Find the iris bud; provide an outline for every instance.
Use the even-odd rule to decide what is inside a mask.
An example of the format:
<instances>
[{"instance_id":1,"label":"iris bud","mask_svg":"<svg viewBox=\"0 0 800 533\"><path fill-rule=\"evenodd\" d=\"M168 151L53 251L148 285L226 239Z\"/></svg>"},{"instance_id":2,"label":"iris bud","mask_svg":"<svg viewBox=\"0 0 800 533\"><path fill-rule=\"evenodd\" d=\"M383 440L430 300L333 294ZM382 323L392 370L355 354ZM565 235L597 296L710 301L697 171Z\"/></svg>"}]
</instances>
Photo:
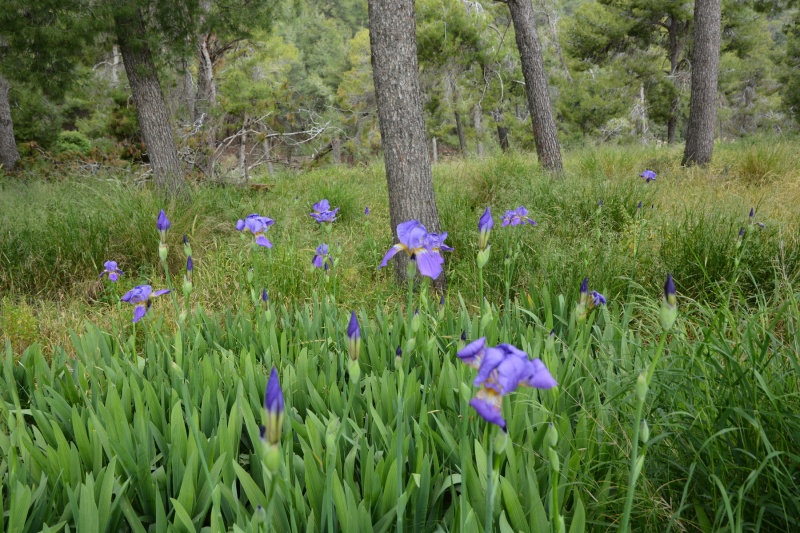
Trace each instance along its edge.
<instances>
[{"instance_id":1,"label":"iris bud","mask_svg":"<svg viewBox=\"0 0 800 533\"><path fill-rule=\"evenodd\" d=\"M162 262L166 261L168 253L168 249L166 244L162 242L160 242L158 250L159 256Z\"/></svg>"},{"instance_id":2,"label":"iris bud","mask_svg":"<svg viewBox=\"0 0 800 533\"><path fill-rule=\"evenodd\" d=\"M640 439L640 440L642 444L646 444L648 442L649 438L649 427L646 420L643 419L641 422Z\"/></svg>"},{"instance_id":3,"label":"iris bud","mask_svg":"<svg viewBox=\"0 0 800 533\"><path fill-rule=\"evenodd\" d=\"M648 391L648 385L646 381L645 375L643 373L638 376L636 386L636 395L639 401L644 401Z\"/></svg>"},{"instance_id":4,"label":"iris bud","mask_svg":"<svg viewBox=\"0 0 800 533\"><path fill-rule=\"evenodd\" d=\"M494 451L496 455L500 455L504 453L507 444L508 438L506 431L499 431L495 437L494 446Z\"/></svg>"},{"instance_id":5,"label":"iris bud","mask_svg":"<svg viewBox=\"0 0 800 533\"><path fill-rule=\"evenodd\" d=\"M555 424L550 423L546 435L549 447L556 447L558 442L558 433L554 425Z\"/></svg>"},{"instance_id":6,"label":"iris bud","mask_svg":"<svg viewBox=\"0 0 800 533\"><path fill-rule=\"evenodd\" d=\"M488 262L490 255L490 251L491 247L487 246L486 248L478 252L477 259L477 265L479 269L483 269Z\"/></svg>"},{"instance_id":7,"label":"iris bud","mask_svg":"<svg viewBox=\"0 0 800 533\"><path fill-rule=\"evenodd\" d=\"M548 450L548 458L551 465L552 470L557 473L561 472L560 471L560 460L556 451L554 448L550 447Z\"/></svg>"}]
</instances>

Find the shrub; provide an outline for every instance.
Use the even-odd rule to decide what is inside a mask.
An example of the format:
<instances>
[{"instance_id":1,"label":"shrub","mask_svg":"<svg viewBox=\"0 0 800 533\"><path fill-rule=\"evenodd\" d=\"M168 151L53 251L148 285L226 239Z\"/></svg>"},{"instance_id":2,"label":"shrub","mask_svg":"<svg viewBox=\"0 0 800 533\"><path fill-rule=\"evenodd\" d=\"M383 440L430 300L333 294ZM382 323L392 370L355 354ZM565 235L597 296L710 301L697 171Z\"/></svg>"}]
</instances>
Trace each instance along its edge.
<instances>
[{"instance_id":1,"label":"shrub","mask_svg":"<svg viewBox=\"0 0 800 533\"><path fill-rule=\"evenodd\" d=\"M84 135L77 131L63 131L59 134L54 146L55 153L69 153L86 154L92 149L92 142Z\"/></svg>"}]
</instances>

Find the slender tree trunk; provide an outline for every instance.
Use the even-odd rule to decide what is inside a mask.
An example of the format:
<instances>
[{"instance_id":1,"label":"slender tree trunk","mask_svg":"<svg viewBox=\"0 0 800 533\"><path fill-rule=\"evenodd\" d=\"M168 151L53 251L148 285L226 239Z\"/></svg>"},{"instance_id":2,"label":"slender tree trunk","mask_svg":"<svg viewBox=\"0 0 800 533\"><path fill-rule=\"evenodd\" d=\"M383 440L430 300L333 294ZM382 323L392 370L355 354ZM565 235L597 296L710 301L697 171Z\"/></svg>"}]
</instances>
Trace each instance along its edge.
<instances>
[{"instance_id":1,"label":"slender tree trunk","mask_svg":"<svg viewBox=\"0 0 800 533\"><path fill-rule=\"evenodd\" d=\"M373 75L389 194L390 217L393 234L397 224L413 219L421 221L430 232L440 232L440 226L433 188L431 168L427 146L421 94L419 85L414 0L368 0L370 40ZM396 271L399 279L406 279L406 261L403 254L397 254ZM443 273L437 286L444 288L445 278Z\"/></svg>"},{"instance_id":2,"label":"slender tree trunk","mask_svg":"<svg viewBox=\"0 0 800 533\"><path fill-rule=\"evenodd\" d=\"M499 143L502 151L507 153L510 147L508 136L508 131L509 131L507 127L501 124L497 124L497 131Z\"/></svg>"},{"instance_id":3,"label":"slender tree trunk","mask_svg":"<svg viewBox=\"0 0 800 533\"><path fill-rule=\"evenodd\" d=\"M245 182L249 180L247 161L247 143L248 135L247 131L248 125L248 119L246 116L241 131L239 138L240 143L239 146L239 167L242 178Z\"/></svg>"},{"instance_id":4,"label":"slender tree trunk","mask_svg":"<svg viewBox=\"0 0 800 533\"><path fill-rule=\"evenodd\" d=\"M478 157L483 157L485 152L483 140L483 134L482 111L480 104L476 103L473 107L473 122L477 143L477 153Z\"/></svg>"},{"instance_id":5,"label":"slender tree trunk","mask_svg":"<svg viewBox=\"0 0 800 533\"><path fill-rule=\"evenodd\" d=\"M716 114L718 73L720 58L721 20L721 0L696 0L694 10L694 48L692 54L692 72L689 122L686 145L682 165L698 164L703 165L709 164L712 158Z\"/></svg>"},{"instance_id":6,"label":"slender tree trunk","mask_svg":"<svg viewBox=\"0 0 800 533\"><path fill-rule=\"evenodd\" d=\"M341 163L341 141L337 135L331 140L332 150L332 157L333 163L337 165Z\"/></svg>"},{"instance_id":7,"label":"slender tree trunk","mask_svg":"<svg viewBox=\"0 0 800 533\"><path fill-rule=\"evenodd\" d=\"M211 113L216 104L216 87L213 72L213 60L211 54L211 43L213 38L212 34L201 34L198 39L197 46L198 69L197 74L197 89L194 101L194 123L200 126L199 133L201 141L197 159L197 164L203 173L209 178L213 178L213 167L216 136L216 129L211 118ZM201 10L200 25L204 24L205 19L211 8L210 0L201 0L200 5Z\"/></svg>"},{"instance_id":8,"label":"slender tree trunk","mask_svg":"<svg viewBox=\"0 0 800 533\"><path fill-rule=\"evenodd\" d=\"M157 188L173 196L184 189L184 179L170 123L167 108L154 63L146 40L144 22L138 10L133 9L124 13L120 12L115 15L115 23L117 39L134 101L137 108L139 122Z\"/></svg>"},{"instance_id":9,"label":"slender tree trunk","mask_svg":"<svg viewBox=\"0 0 800 533\"><path fill-rule=\"evenodd\" d=\"M431 141L432 147L432 156L433 162L434 164L438 163L438 152L437 141L436 137L433 137Z\"/></svg>"},{"instance_id":10,"label":"slender tree trunk","mask_svg":"<svg viewBox=\"0 0 800 533\"><path fill-rule=\"evenodd\" d=\"M671 144L675 142L677 138L677 130L680 107L680 89L677 77L678 69L680 62L680 56L682 52L684 44L680 34L683 31L685 23L679 21L675 18L671 17L668 33L669 43L670 65L670 76L678 93L672 103L672 107L670 117L667 124L668 130L668 143Z\"/></svg>"},{"instance_id":11,"label":"slender tree trunk","mask_svg":"<svg viewBox=\"0 0 800 533\"><path fill-rule=\"evenodd\" d=\"M111 78L112 86L116 87L119 82L119 74L120 66L122 63L122 59L121 55L119 51L119 47L115 44L112 48Z\"/></svg>"},{"instance_id":12,"label":"slender tree trunk","mask_svg":"<svg viewBox=\"0 0 800 533\"><path fill-rule=\"evenodd\" d=\"M460 150L462 156L467 156L467 151L466 140L461 115L457 110L454 113L459 140Z\"/></svg>"},{"instance_id":13,"label":"slender tree trunk","mask_svg":"<svg viewBox=\"0 0 800 533\"><path fill-rule=\"evenodd\" d=\"M262 144L263 153L266 160L267 168L269 176L274 176L274 168L272 158L272 144L271 139L268 135L268 131L266 127L262 126L265 135Z\"/></svg>"},{"instance_id":14,"label":"slender tree trunk","mask_svg":"<svg viewBox=\"0 0 800 533\"><path fill-rule=\"evenodd\" d=\"M544 67L541 47L535 25L531 0L507 0L513 24L523 72L538 158L540 163L545 169L560 172L563 168L557 130L550 103L547 76Z\"/></svg>"},{"instance_id":15,"label":"slender tree trunk","mask_svg":"<svg viewBox=\"0 0 800 533\"><path fill-rule=\"evenodd\" d=\"M15 139L9 99L9 84L0 74L0 164L4 171L11 171L14 167L19 159L19 154Z\"/></svg>"}]
</instances>

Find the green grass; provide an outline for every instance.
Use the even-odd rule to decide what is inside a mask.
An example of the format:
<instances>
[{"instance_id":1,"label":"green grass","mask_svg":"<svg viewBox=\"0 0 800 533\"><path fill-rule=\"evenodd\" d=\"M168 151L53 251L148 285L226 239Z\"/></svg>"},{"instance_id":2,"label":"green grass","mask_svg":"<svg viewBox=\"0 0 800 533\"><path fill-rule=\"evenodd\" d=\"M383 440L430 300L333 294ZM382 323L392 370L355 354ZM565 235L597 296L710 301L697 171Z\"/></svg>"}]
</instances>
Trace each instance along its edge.
<instances>
[{"instance_id":1,"label":"green grass","mask_svg":"<svg viewBox=\"0 0 800 533\"><path fill-rule=\"evenodd\" d=\"M797 211L786 208L799 198L791 173L777 174L771 185L755 188L748 177L730 175L742 144L717 147L718 168L681 170L678 150L642 148L585 150L568 155L566 179L552 183L526 155L444 163L433 171L442 224L455 251L448 257L449 292L443 307L424 287L411 304L421 310L419 331L408 328L405 287L396 287L391 270L374 268L391 243L385 183L380 167L327 169L276 178L267 194L228 188L198 188L190 206L163 206L172 220L169 266L179 290L184 262L180 236L189 234L196 257L191 315L180 321L168 297L159 298L135 329L130 322L131 307L117 305L119 294L138 283L166 286L156 253L155 218L161 205L153 194L114 181L0 182L0 288L5 294L0 321L6 341L0 380L0 531L395 531L400 507L406 531L483 531L487 520L499 531L558 531L557 516L564 517L564 531L618 531L628 493L633 490L632 531L793 531L800 515L800 335L800 252ZM509 442L494 460L492 513L488 513L486 450L494 434L468 405L475 373L456 358L463 332L469 341L485 335L489 343L508 342L543 360L560 384L554 391L520 390L504 400ZM678 282L679 317L657 366L641 412L650 427L641 477L629 487L629 465L637 401L635 382L653 360L658 345L660 292L667 271ZM264 422L263 395L270 367L278 368L287 406L279 475L271 475L263 464L257 426ZM526 205L539 226L495 229L485 277L491 310L477 311L476 223L486 205L491 205L497 223L505 209ZM236 219L255 211L277 220L268 235L276 247L258 250L252 285L247 278L254 258L248 241L232 230ZM574 313L578 286L584 274L610 301L581 324ZM363 338L359 380L349 379L345 331L351 308L358 312ZM309 267L314 248L325 240L341 247L338 266L327 282ZM342 210L329 238L306 214L323 195ZM505 308L505 250L519 248L509 307ZM117 287L96 277L104 260L115 259L126 273ZM645 167L658 171L658 181L647 186L636 176ZM270 307L250 297L263 286L270 292ZM747 225L750 205L767 228ZM551 448L545 433L552 422L559 441ZM403 346L402 373L395 365L396 347ZM740 246L736 237L741 226L749 228Z\"/></svg>"}]
</instances>

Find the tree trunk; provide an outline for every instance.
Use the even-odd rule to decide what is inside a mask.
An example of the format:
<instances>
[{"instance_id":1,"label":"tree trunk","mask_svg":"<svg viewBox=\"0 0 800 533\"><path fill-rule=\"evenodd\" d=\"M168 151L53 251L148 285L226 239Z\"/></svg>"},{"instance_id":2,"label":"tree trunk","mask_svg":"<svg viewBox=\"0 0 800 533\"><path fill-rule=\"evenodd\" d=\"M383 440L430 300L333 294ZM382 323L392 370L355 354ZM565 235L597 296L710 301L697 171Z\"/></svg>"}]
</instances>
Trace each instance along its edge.
<instances>
[{"instance_id":1,"label":"tree trunk","mask_svg":"<svg viewBox=\"0 0 800 533\"><path fill-rule=\"evenodd\" d=\"M117 13L114 18L118 43L123 60L134 102L137 108L139 122L157 188L173 196L184 189L184 180L164 97L146 38L144 24L141 14L137 9Z\"/></svg>"},{"instance_id":2,"label":"tree trunk","mask_svg":"<svg viewBox=\"0 0 800 533\"><path fill-rule=\"evenodd\" d=\"M560 172L563 168L556 125L550 104L547 76L544 67L541 47L535 25L531 0L507 0L513 24L523 72L538 158L540 163L545 169Z\"/></svg>"},{"instance_id":3,"label":"tree trunk","mask_svg":"<svg viewBox=\"0 0 800 533\"><path fill-rule=\"evenodd\" d=\"M467 152L466 142L464 130L462 121L460 113L456 110L454 113L459 141L460 147L460 151L462 156L466 156Z\"/></svg>"},{"instance_id":4,"label":"tree trunk","mask_svg":"<svg viewBox=\"0 0 800 533\"><path fill-rule=\"evenodd\" d=\"M112 48L111 78L112 86L117 87L119 83L119 72L122 61L121 55L119 51L119 47L115 44Z\"/></svg>"},{"instance_id":5,"label":"tree trunk","mask_svg":"<svg viewBox=\"0 0 800 533\"><path fill-rule=\"evenodd\" d=\"M332 150L332 156L333 164L337 165L341 164L341 141L337 135L331 140Z\"/></svg>"},{"instance_id":6,"label":"tree trunk","mask_svg":"<svg viewBox=\"0 0 800 533\"><path fill-rule=\"evenodd\" d=\"M11 171L14 167L19 159L19 154L15 140L9 100L9 84L0 74L0 164L4 171Z\"/></svg>"},{"instance_id":7,"label":"tree trunk","mask_svg":"<svg viewBox=\"0 0 800 533\"><path fill-rule=\"evenodd\" d=\"M680 55L683 49L683 42L680 35L685 23L678 21L675 17L671 17L668 31L670 62L670 76L678 93L672 104L671 114L667 124L668 130L668 143L671 144L675 142L677 138L677 130L680 106L680 89L677 77L678 68L680 63Z\"/></svg>"},{"instance_id":8,"label":"tree trunk","mask_svg":"<svg viewBox=\"0 0 800 533\"><path fill-rule=\"evenodd\" d=\"M482 157L485 151L484 147L483 138L483 134L482 111L480 104L476 103L473 108L473 124L475 129L475 133L477 142L477 153L478 157Z\"/></svg>"},{"instance_id":9,"label":"tree trunk","mask_svg":"<svg viewBox=\"0 0 800 533\"><path fill-rule=\"evenodd\" d=\"M268 134L268 130L265 126L261 126L265 135L262 145L263 153L266 160L267 168L269 176L274 176L274 168L272 158L272 144L271 139Z\"/></svg>"},{"instance_id":10,"label":"tree trunk","mask_svg":"<svg viewBox=\"0 0 800 533\"><path fill-rule=\"evenodd\" d=\"M437 141L436 137L433 137L431 142L432 144L432 152L433 164L439 163L438 162L438 152Z\"/></svg>"},{"instance_id":11,"label":"tree trunk","mask_svg":"<svg viewBox=\"0 0 800 533\"><path fill-rule=\"evenodd\" d=\"M211 118L212 109L216 106L216 88L213 73L213 63L210 44L212 39L212 34L201 34L198 39L197 48L198 67L197 76L197 89L194 100L193 122L199 129L200 141L196 164L207 177L212 178L216 135L216 129ZM200 25L204 24L205 19L211 9L210 0L201 0L200 5L201 12Z\"/></svg>"},{"instance_id":12,"label":"tree trunk","mask_svg":"<svg viewBox=\"0 0 800 533\"><path fill-rule=\"evenodd\" d=\"M694 48L692 54L692 71L689 121L686 144L682 164L687 165L697 164L704 165L710 163L712 156L716 115L717 86L720 57L721 23L721 0L696 0L694 10Z\"/></svg>"},{"instance_id":13,"label":"tree trunk","mask_svg":"<svg viewBox=\"0 0 800 533\"><path fill-rule=\"evenodd\" d=\"M509 132L508 128L501 124L497 124L497 131L499 143L502 151L504 152L508 152L510 146L509 145L508 132Z\"/></svg>"},{"instance_id":14,"label":"tree trunk","mask_svg":"<svg viewBox=\"0 0 800 533\"><path fill-rule=\"evenodd\" d=\"M440 232L440 226L433 188L431 168L427 147L421 93L419 84L414 0L368 0L370 42L374 84L387 178L391 225L393 234L398 224L413 219L419 220L431 232ZM398 279L406 279L406 260L404 254L398 254L395 264ZM443 273L435 285L443 289L446 282Z\"/></svg>"},{"instance_id":15,"label":"tree trunk","mask_svg":"<svg viewBox=\"0 0 800 533\"><path fill-rule=\"evenodd\" d=\"M247 141L248 135L247 131L248 125L248 120L246 117L239 137L239 167L242 178L245 182L249 180L247 161Z\"/></svg>"}]
</instances>

